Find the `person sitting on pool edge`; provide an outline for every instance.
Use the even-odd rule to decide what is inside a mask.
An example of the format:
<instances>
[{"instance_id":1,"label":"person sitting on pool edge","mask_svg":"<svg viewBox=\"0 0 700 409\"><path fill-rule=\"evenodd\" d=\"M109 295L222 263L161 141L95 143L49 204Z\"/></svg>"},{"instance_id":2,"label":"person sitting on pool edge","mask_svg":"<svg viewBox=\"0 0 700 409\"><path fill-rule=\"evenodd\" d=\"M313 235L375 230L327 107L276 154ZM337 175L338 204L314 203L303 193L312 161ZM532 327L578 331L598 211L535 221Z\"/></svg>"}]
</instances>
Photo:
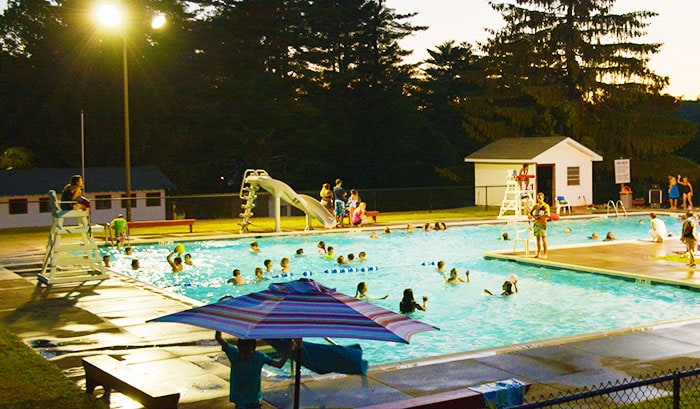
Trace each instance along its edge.
<instances>
[{"instance_id":1,"label":"person sitting on pool edge","mask_svg":"<svg viewBox=\"0 0 700 409\"><path fill-rule=\"evenodd\" d=\"M171 267L173 273L181 272L183 268L182 258L178 256L173 259L173 255L175 254L175 251L172 251L166 258L166 259Z\"/></svg>"},{"instance_id":2,"label":"person sitting on pool edge","mask_svg":"<svg viewBox=\"0 0 700 409\"><path fill-rule=\"evenodd\" d=\"M427 303L428 297L424 295L422 299L422 304L419 304L415 301L413 292L411 288L406 288L403 292L403 297L400 302L399 309L401 313L405 314L409 314L415 312L416 310L427 311Z\"/></svg>"},{"instance_id":3,"label":"person sitting on pool edge","mask_svg":"<svg viewBox=\"0 0 700 409\"><path fill-rule=\"evenodd\" d=\"M511 274L508 279L503 283L502 288L503 292L499 295L505 296L509 296L513 295L518 292L517 284L518 278L516 274ZM484 289L484 292L489 295L495 295L487 289Z\"/></svg>"}]
</instances>

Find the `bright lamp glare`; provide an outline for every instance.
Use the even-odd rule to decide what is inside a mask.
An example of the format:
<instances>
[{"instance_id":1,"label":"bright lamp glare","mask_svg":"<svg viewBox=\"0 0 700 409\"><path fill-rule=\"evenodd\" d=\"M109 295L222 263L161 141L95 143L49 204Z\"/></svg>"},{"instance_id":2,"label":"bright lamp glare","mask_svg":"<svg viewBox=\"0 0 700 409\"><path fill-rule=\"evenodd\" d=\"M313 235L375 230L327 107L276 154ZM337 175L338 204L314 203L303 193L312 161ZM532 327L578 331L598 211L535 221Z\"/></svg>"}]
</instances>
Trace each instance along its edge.
<instances>
[{"instance_id":1,"label":"bright lamp glare","mask_svg":"<svg viewBox=\"0 0 700 409\"><path fill-rule=\"evenodd\" d=\"M115 6L111 5L103 5L98 9L97 14L98 19L100 22L102 24L109 27L115 27L119 25L122 21L122 17L121 13Z\"/></svg>"},{"instance_id":2,"label":"bright lamp glare","mask_svg":"<svg viewBox=\"0 0 700 409\"><path fill-rule=\"evenodd\" d=\"M157 14L159 15L154 16L151 22L151 27L154 29L159 29L163 27L165 25L166 21L166 17L162 14Z\"/></svg>"}]
</instances>

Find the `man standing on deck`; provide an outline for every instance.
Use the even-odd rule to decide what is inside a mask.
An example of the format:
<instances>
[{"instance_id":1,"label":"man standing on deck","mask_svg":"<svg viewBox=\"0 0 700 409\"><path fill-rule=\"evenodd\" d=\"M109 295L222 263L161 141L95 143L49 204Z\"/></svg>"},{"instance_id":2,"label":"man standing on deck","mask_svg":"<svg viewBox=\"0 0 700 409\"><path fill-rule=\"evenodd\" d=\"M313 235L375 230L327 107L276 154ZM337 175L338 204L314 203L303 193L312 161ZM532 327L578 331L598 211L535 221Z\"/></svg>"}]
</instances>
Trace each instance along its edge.
<instances>
[{"instance_id":1,"label":"man standing on deck","mask_svg":"<svg viewBox=\"0 0 700 409\"><path fill-rule=\"evenodd\" d=\"M123 214L119 214L116 218L111 221L110 226L113 232L117 244L117 248L122 248L126 239L127 235L127 222L125 218L124 220Z\"/></svg>"},{"instance_id":2,"label":"man standing on deck","mask_svg":"<svg viewBox=\"0 0 700 409\"><path fill-rule=\"evenodd\" d=\"M544 202L544 194L540 191L536 197L537 200L530 213L529 217L534 220L533 233L535 235L537 242L537 251L536 258L547 258L547 246L546 235L547 221L550 215L550 206Z\"/></svg>"},{"instance_id":3,"label":"man standing on deck","mask_svg":"<svg viewBox=\"0 0 700 409\"><path fill-rule=\"evenodd\" d=\"M344 218L346 210L346 203L347 193L342 186L343 183L341 179L335 179L335 187L333 188L334 204L334 212L336 221L340 226L341 228L344 227Z\"/></svg>"}]
</instances>

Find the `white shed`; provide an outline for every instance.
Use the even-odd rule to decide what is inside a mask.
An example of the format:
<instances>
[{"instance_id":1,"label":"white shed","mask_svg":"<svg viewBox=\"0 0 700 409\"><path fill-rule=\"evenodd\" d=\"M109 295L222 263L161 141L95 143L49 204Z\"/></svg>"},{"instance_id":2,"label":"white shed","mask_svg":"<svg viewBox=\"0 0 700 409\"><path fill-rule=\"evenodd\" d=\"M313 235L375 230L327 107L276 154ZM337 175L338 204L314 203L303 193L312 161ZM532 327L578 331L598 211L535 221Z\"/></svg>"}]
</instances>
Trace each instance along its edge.
<instances>
[{"instance_id":1,"label":"white shed","mask_svg":"<svg viewBox=\"0 0 700 409\"><path fill-rule=\"evenodd\" d=\"M520 170L524 164L529 164L529 174L534 175L535 191L544 193L546 202L552 204L557 197L564 196L571 206L584 206L593 202L593 162L602 161L603 157L570 137L559 136L555 137L537 137L503 138L488 145L467 156L464 161L474 163L475 170L475 205L500 206L505 192L507 176Z\"/></svg>"}]
</instances>

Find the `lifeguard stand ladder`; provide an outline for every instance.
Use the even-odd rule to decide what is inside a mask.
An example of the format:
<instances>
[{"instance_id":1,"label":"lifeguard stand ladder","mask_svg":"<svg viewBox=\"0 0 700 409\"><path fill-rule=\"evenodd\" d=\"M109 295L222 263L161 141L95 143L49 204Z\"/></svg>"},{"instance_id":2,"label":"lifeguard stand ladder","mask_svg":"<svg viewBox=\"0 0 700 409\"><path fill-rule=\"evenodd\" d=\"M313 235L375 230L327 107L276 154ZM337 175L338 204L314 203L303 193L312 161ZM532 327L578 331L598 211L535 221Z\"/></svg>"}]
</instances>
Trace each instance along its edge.
<instances>
[{"instance_id":1,"label":"lifeguard stand ladder","mask_svg":"<svg viewBox=\"0 0 700 409\"><path fill-rule=\"evenodd\" d=\"M517 177L517 171L513 170L509 170L507 174L505 191L499 213L498 218L513 221L520 221L528 219L528 212L535 202L535 194L534 185L529 178L525 178L525 188L521 190L520 181Z\"/></svg>"},{"instance_id":2,"label":"lifeguard stand ladder","mask_svg":"<svg viewBox=\"0 0 700 409\"><path fill-rule=\"evenodd\" d=\"M49 192L50 203L53 219L41 271L38 275L37 286L45 285L50 288L53 284L80 283L88 281L102 281L110 277L105 271L97 246L91 233L89 218L89 211L75 210L62 210L54 190ZM65 225L66 219L75 219L75 225Z\"/></svg>"}]
</instances>

